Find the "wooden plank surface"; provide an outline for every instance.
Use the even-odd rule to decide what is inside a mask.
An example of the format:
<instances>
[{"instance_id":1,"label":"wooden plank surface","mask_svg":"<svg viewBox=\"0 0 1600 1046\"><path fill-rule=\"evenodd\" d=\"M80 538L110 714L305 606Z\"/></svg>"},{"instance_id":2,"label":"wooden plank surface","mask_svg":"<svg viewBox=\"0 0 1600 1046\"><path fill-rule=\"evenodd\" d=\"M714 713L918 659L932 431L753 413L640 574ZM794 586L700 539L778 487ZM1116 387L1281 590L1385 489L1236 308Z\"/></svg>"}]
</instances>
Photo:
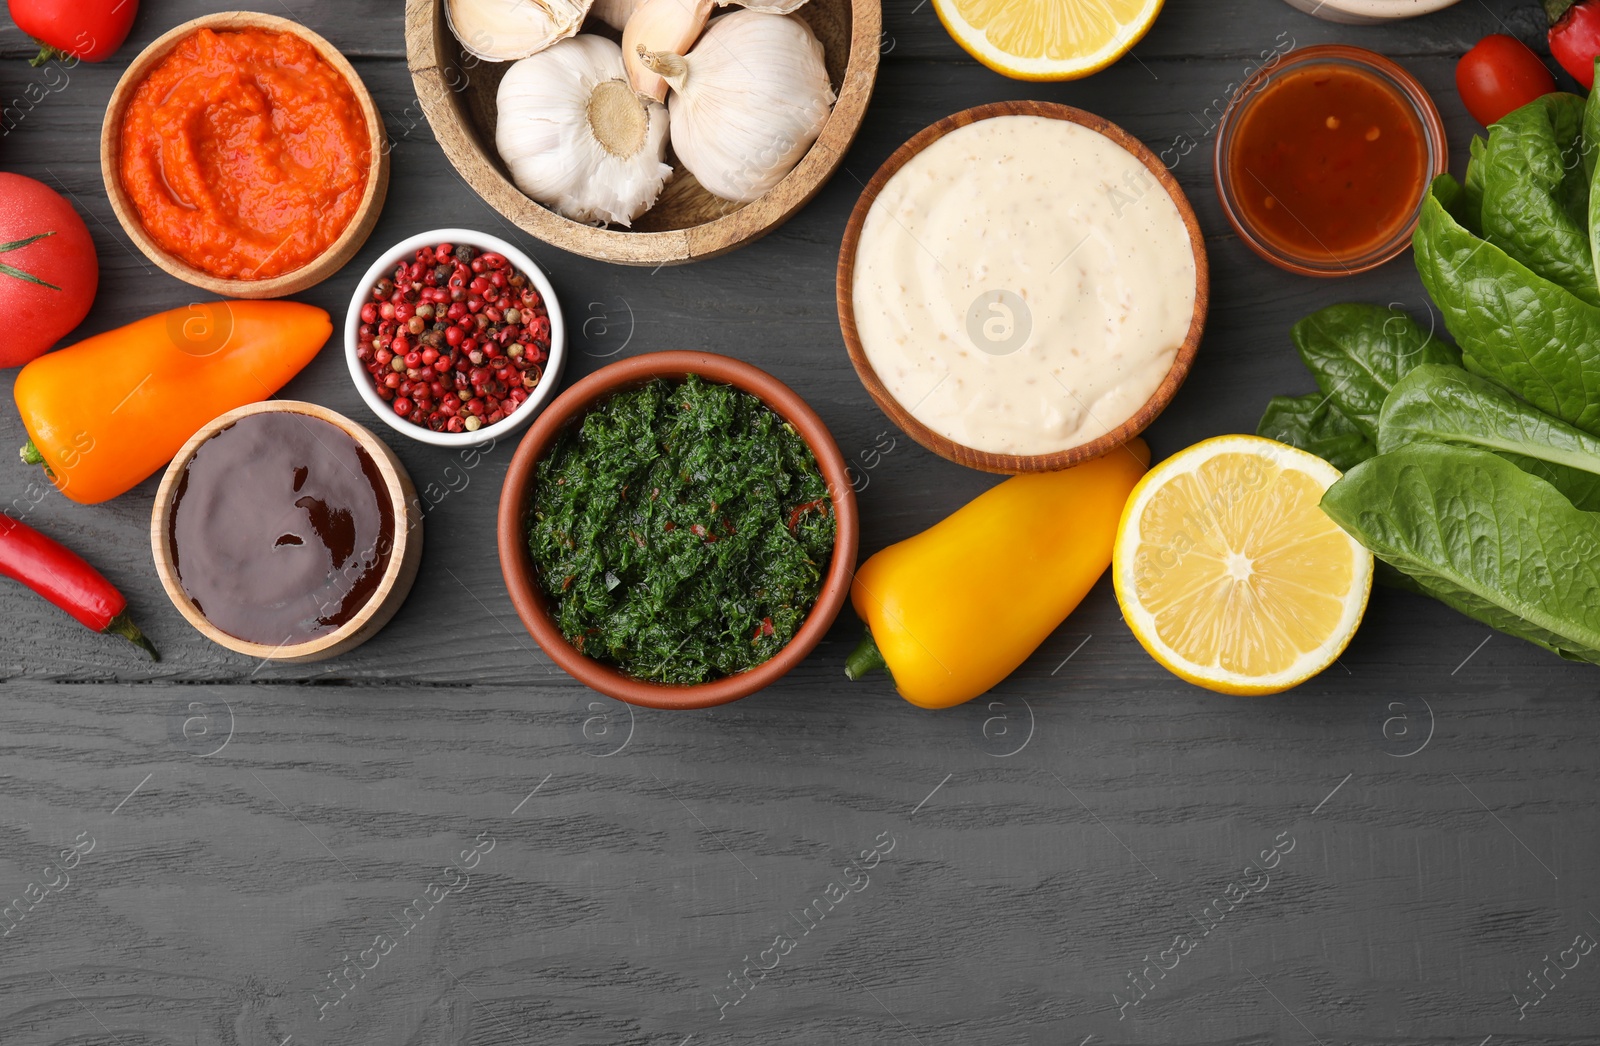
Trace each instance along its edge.
<instances>
[{"instance_id":1,"label":"wooden plank surface","mask_svg":"<svg viewBox=\"0 0 1600 1046\"><path fill-rule=\"evenodd\" d=\"M81 630L10 583L0 588L0 899L28 909L0 919L0 1042L22 1046L685 1044L1486 1043L1600 1043L1600 953L1563 972L1577 934L1598 939L1600 677L1412 596L1382 590L1341 665L1282 699L1226 699L1179 684L1141 653L1105 583L1017 675L987 699L938 715L911 708L880 683L846 684L840 666L856 632L849 613L810 660L778 686L737 704L696 714L628 710L555 672L515 621L493 554L493 515L509 444L469 469L457 455L391 439L420 488L435 490L420 581L394 623L360 651L321 666L261 666L211 646L184 625L157 585L145 539L154 483L93 509L39 491L21 466L0 467L0 506L85 552L124 589L168 659L154 667ZM966 61L924 2L892 0L875 103L841 174L788 226L753 247L708 263L653 273L589 263L516 236L548 270L577 333L571 378L624 354L684 346L726 352L772 370L813 403L848 455L863 456L888 428L848 366L831 304L836 246L861 182L911 133L958 108L1011 97L1068 102L1108 116L1171 157L1208 236L1214 287L1212 319L1192 378L1149 435L1158 456L1222 431L1250 431L1268 396L1312 387L1285 337L1294 319L1333 300L1395 301L1422 315L1425 298L1407 260L1338 283L1299 279L1264 265L1227 230L1211 185L1209 124L1262 49L1347 40L1398 56L1438 99L1459 165L1474 125L1454 97L1454 58L1502 24L1537 45L1540 13L1531 2L1466 0L1443 14L1381 29L1329 26L1273 0L1173 0L1135 56L1080 84L1028 86ZM0 99L39 98L0 138L0 164L71 192L96 234L104 282L84 335L193 297L130 250L100 185L96 142L105 99L137 44L219 3L145 3L131 45L106 66L30 71L21 35L0 29ZM274 2L350 53L397 139L389 204L370 244L343 275L300 297L342 315L355 277L388 243L434 226L509 231L454 175L421 120L403 62L398 2ZM861 500L866 553L924 528L995 481L931 457L902 436L871 471ZM370 422L333 345L285 391ZM10 407L0 412L0 447L21 443L23 430ZM1269 882L1242 869L1279 848ZM65 875L45 865L90 844Z\"/></svg>"}]
</instances>

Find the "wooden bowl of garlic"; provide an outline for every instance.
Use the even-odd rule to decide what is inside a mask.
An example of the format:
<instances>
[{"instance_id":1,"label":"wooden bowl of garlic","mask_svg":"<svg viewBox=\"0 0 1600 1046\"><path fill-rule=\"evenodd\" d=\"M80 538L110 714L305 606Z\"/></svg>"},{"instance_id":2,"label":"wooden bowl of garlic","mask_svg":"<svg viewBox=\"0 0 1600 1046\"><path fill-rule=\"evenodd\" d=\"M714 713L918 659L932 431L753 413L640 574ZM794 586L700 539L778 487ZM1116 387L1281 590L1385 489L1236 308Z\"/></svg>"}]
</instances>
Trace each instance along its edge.
<instances>
[{"instance_id":1,"label":"wooden bowl of garlic","mask_svg":"<svg viewBox=\"0 0 1600 1046\"><path fill-rule=\"evenodd\" d=\"M419 104L439 143L464 180L501 214L544 242L597 260L651 267L712 258L760 238L799 211L833 174L859 129L877 75L882 21L881 0L554 0L546 5L517 0L407 0L406 49Z\"/></svg>"}]
</instances>

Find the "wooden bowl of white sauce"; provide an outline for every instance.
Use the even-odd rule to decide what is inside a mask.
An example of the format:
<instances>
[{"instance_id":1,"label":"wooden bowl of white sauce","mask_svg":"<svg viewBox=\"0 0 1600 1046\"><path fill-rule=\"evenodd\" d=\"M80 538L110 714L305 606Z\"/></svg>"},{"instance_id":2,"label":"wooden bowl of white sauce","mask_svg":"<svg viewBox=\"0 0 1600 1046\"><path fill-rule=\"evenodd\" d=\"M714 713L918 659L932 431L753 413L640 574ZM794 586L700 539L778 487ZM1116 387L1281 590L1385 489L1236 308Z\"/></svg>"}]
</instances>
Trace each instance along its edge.
<instances>
[{"instance_id":1,"label":"wooden bowl of white sauce","mask_svg":"<svg viewBox=\"0 0 1600 1046\"><path fill-rule=\"evenodd\" d=\"M836 290L842 333L857 373L879 407L916 442L951 461L989 472L1014 473L1063 469L1107 452L1142 432L1168 404L1188 373L1201 337L1209 299L1209 272L1203 238L1191 206L1173 176L1149 149L1115 124L1071 106L1027 101L983 105L945 118L912 137L875 173L853 210L841 248Z\"/></svg>"}]
</instances>

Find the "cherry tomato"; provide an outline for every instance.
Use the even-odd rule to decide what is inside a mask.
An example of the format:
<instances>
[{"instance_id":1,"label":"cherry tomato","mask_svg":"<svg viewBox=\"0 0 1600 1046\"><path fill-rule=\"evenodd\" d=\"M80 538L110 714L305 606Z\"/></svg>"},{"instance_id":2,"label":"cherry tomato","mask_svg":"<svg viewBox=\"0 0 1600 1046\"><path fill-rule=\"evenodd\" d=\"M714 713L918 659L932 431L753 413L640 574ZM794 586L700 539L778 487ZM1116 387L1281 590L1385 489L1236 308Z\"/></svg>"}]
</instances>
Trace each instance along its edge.
<instances>
[{"instance_id":1,"label":"cherry tomato","mask_svg":"<svg viewBox=\"0 0 1600 1046\"><path fill-rule=\"evenodd\" d=\"M1494 34L1484 38L1459 61L1456 70L1456 82L1461 99L1472 116L1487 127L1510 112L1556 89L1554 77L1538 57L1525 44L1508 35Z\"/></svg>"},{"instance_id":2,"label":"cherry tomato","mask_svg":"<svg viewBox=\"0 0 1600 1046\"><path fill-rule=\"evenodd\" d=\"M30 64L39 65L55 57L70 56L86 62L99 62L111 57L120 47L128 35L138 9L138 0L7 0L13 20L19 29L35 39L41 46L41 52Z\"/></svg>"},{"instance_id":3,"label":"cherry tomato","mask_svg":"<svg viewBox=\"0 0 1600 1046\"><path fill-rule=\"evenodd\" d=\"M92 305L98 286L99 269L96 251L88 229L71 204L45 184L17 174L0 172L0 322L4 323L6 336L0 339L0 367L19 367L46 352L81 322Z\"/></svg>"},{"instance_id":4,"label":"cherry tomato","mask_svg":"<svg viewBox=\"0 0 1600 1046\"><path fill-rule=\"evenodd\" d=\"M1563 10L1560 3L1546 3L1547 12L1551 15L1552 24L1548 36L1552 56L1586 89L1593 87L1596 57L1600 55L1600 5L1592 0L1580 0Z\"/></svg>"}]
</instances>

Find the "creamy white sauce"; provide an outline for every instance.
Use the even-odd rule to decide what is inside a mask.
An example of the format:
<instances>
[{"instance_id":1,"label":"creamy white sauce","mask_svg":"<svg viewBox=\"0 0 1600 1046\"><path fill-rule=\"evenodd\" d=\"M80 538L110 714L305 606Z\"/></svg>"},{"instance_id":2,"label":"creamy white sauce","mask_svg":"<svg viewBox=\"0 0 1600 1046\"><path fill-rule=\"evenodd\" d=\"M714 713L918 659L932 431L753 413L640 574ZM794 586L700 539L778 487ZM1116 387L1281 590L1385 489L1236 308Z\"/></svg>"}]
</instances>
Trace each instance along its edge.
<instances>
[{"instance_id":1,"label":"creamy white sauce","mask_svg":"<svg viewBox=\"0 0 1600 1046\"><path fill-rule=\"evenodd\" d=\"M1197 273L1187 229L1172 198L1138 158L1098 132L1070 122L1034 116L1003 116L961 127L934 142L892 176L867 213L857 253L853 289L855 321L866 356L890 394L925 426L960 444L981 451L1032 456L1082 445L1122 425L1146 403L1167 374L1191 324Z\"/></svg>"}]
</instances>

